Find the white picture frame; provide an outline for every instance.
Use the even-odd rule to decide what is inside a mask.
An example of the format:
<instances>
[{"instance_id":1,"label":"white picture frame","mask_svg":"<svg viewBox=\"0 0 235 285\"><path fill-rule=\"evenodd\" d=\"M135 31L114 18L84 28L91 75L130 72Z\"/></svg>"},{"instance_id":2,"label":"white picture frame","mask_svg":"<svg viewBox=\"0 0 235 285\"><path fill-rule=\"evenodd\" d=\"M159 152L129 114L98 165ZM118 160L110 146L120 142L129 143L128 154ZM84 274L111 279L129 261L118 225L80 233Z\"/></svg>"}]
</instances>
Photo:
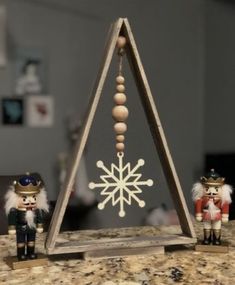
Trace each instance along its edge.
<instances>
[{"instance_id":1,"label":"white picture frame","mask_svg":"<svg viewBox=\"0 0 235 285\"><path fill-rule=\"evenodd\" d=\"M54 101L52 96L46 95L32 95L27 97L26 102L26 120L27 126L32 127L52 127L54 122Z\"/></svg>"}]
</instances>

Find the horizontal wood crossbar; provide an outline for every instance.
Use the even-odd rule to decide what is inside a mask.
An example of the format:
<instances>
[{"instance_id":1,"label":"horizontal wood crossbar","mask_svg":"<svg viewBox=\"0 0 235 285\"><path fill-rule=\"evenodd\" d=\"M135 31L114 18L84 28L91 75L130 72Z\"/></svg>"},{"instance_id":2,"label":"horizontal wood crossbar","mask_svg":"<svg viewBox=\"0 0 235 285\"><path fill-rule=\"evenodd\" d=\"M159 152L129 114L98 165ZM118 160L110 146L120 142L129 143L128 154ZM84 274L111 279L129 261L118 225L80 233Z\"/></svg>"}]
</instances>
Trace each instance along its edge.
<instances>
[{"instance_id":1,"label":"horizontal wood crossbar","mask_svg":"<svg viewBox=\"0 0 235 285\"><path fill-rule=\"evenodd\" d=\"M81 242L77 241L57 242L55 248L48 248L46 253L51 254L70 253L91 251L98 250L107 249L130 248L161 246L180 245L191 244L195 244L196 240L195 238L187 237L183 235L163 235L155 237L148 237L144 236L140 237L120 238L112 238L108 239L92 240Z\"/></svg>"}]
</instances>

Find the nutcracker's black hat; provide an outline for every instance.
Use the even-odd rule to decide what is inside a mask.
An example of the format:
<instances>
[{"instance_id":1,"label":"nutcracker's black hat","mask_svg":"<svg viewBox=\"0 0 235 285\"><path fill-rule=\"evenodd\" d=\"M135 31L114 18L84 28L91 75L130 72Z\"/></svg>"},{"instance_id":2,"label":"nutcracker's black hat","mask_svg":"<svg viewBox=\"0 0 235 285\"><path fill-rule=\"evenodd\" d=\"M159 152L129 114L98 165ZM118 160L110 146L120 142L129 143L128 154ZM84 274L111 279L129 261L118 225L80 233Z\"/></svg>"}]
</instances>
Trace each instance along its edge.
<instances>
[{"instance_id":1,"label":"nutcracker's black hat","mask_svg":"<svg viewBox=\"0 0 235 285\"><path fill-rule=\"evenodd\" d=\"M205 176L201 177L201 180L202 184L203 184L210 187L211 186L222 186L224 184L225 178L220 176L214 169L211 169Z\"/></svg>"}]
</instances>

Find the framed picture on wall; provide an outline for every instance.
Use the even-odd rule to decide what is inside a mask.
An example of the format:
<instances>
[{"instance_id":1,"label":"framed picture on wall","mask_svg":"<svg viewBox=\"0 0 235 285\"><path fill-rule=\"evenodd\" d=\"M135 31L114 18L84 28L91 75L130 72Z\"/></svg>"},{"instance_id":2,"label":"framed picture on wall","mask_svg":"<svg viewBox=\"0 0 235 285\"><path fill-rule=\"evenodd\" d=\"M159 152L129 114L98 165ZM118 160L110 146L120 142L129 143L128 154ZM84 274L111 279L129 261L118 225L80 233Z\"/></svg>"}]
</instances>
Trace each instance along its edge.
<instances>
[{"instance_id":1,"label":"framed picture on wall","mask_svg":"<svg viewBox=\"0 0 235 285\"><path fill-rule=\"evenodd\" d=\"M26 111L27 125L31 127L50 127L53 125L54 119L54 102L53 97L46 95L47 96L38 95L40 96L34 95L27 97L26 101L27 103Z\"/></svg>"},{"instance_id":2,"label":"framed picture on wall","mask_svg":"<svg viewBox=\"0 0 235 285\"><path fill-rule=\"evenodd\" d=\"M23 99L19 98L3 98L2 101L2 124L7 125L22 125L24 121L24 103Z\"/></svg>"},{"instance_id":3,"label":"framed picture on wall","mask_svg":"<svg viewBox=\"0 0 235 285\"><path fill-rule=\"evenodd\" d=\"M45 53L41 50L36 48L30 48L24 47L26 48L20 48L16 49L15 55L14 84L14 91L13 89L14 94L18 96L31 95L37 95L44 94L48 92L47 83L47 65L45 57Z\"/></svg>"}]
</instances>

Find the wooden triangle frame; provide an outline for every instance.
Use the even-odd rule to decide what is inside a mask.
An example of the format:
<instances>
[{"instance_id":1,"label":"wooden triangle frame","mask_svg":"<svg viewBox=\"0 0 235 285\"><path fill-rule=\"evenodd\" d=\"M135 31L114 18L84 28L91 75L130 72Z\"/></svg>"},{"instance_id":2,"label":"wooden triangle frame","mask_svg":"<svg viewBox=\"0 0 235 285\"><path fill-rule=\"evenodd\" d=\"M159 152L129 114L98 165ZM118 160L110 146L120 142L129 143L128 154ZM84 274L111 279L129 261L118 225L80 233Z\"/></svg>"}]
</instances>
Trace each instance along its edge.
<instances>
[{"instance_id":1,"label":"wooden triangle frame","mask_svg":"<svg viewBox=\"0 0 235 285\"><path fill-rule=\"evenodd\" d=\"M105 49L104 59L101 65L93 90L85 122L82 131L80 139L78 140L74 150L74 154L70 163L64 185L59 194L47 236L45 246L48 254L54 254L89 251L97 247L97 240L86 245L77 243L78 244L64 243L57 247L56 242L74 182L77 171L87 140L101 94L110 65L116 46L117 39L121 35L125 36L127 40L126 52L135 80L148 122L151 132L162 166L179 219L182 231L182 235L161 241L156 237L156 244L153 237L150 245L188 244L196 243L196 236L190 216L181 187L173 162L167 143L156 107L143 67L129 23L126 18L119 18L111 27ZM108 247L106 239L106 249L110 247L111 242L114 247L121 248L123 243L119 243L115 238L115 242L111 239ZM100 245L99 249L105 248ZM131 239L132 242L137 239Z\"/></svg>"}]
</instances>

